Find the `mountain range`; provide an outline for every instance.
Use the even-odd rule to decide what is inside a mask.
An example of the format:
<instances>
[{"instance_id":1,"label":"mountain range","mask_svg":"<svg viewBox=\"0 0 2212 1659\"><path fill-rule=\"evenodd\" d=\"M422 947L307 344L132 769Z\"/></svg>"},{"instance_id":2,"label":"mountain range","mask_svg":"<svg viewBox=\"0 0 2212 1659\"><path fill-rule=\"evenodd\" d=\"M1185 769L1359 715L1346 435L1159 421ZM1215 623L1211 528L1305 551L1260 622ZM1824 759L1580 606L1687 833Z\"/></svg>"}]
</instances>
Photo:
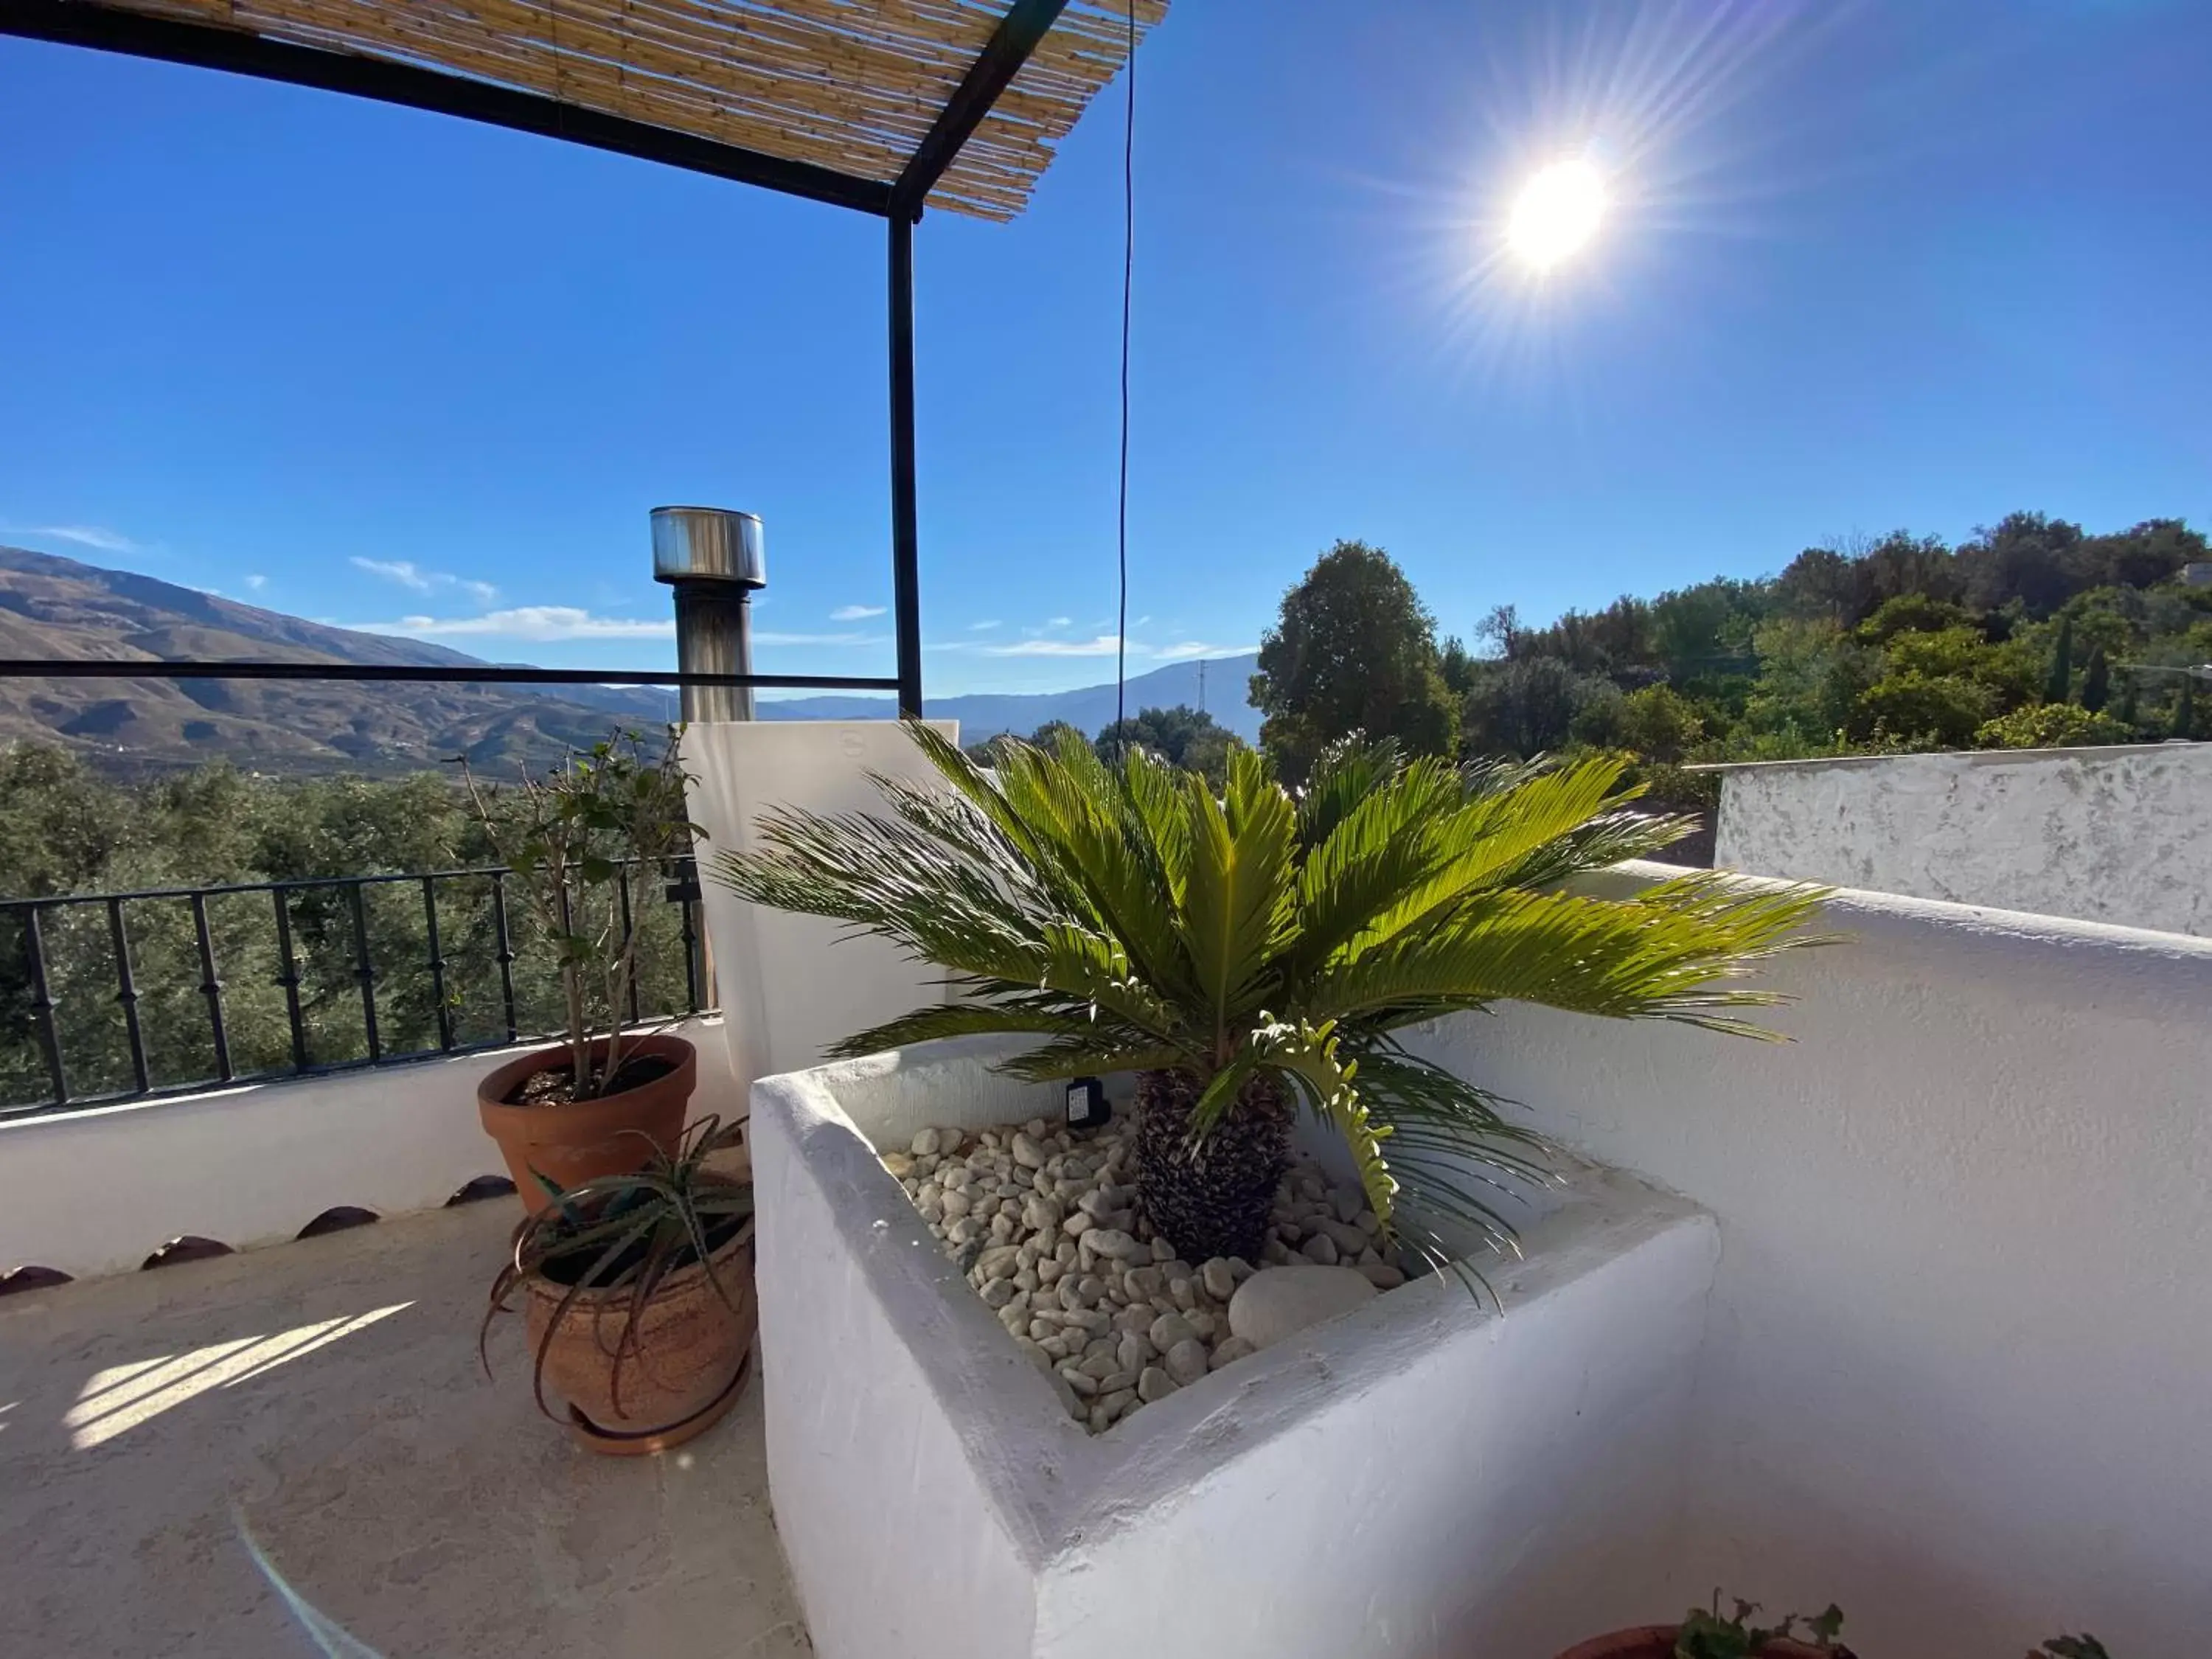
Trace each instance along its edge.
<instances>
[{"instance_id":1,"label":"mountain range","mask_svg":"<svg viewBox=\"0 0 2212 1659\"><path fill-rule=\"evenodd\" d=\"M570 747L598 741L617 722L658 723L669 718L674 694L653 688L562 687L549 693L517 686L205 680L0 678L0 739L59 742L104 771L125 775L173 770L219 757L258 771L397 773L425 769L459 752L489 768L547 765ZM483 660L437 645L332 627L145 576L26 550L0 546L0 657L217 661L224 659L478 666ZM930 698L928 714L960 720L963 741L1063 720L1092 733L1113 719L1115 688L1109 684L1051 694ZM1174 664L1127 682L1127 710L1200 701L1200 678L1218 720L1248 738L1256 737L1259 716L1245 702L1253 657ZM759 702L759 714L770 719L890 719L889 698L831 696Z\"/></svg>"}]
</instances>

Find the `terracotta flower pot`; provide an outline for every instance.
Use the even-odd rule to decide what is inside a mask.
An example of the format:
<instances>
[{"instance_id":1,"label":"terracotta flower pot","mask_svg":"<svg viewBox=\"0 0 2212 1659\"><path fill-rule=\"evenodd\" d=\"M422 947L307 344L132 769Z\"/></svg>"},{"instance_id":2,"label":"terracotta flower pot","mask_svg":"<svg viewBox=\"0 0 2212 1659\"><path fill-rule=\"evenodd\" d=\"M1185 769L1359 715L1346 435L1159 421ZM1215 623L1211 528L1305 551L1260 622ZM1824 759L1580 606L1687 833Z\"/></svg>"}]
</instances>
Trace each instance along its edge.
<instances>
[{"instance_id":1,"label":"terracotta flower pot","mask_svg":"<svg viewBox=\"0 0 2212 1659\"><path fill-rule=\"evenodd\" d=\"M1677 1625L1638 1626L1597 1637L1565 1651L1558 1659L1671 1659L1681 1628ZM1769 1642L1760 1651L1761 1659L1849 1659L1848 1650L1835 1647L1822 1650L1793 1640L1784 1639Z\"/></svg>"},{"instance_id":2,"label":"terracotta flower pot","mask_svg":"<svg viewBox=\"0 0 2212 1659\"><path fill-rule=\"evenodd\" d=\"M753 1226L749 1218L736 1236L714 1250L713 1281L698 1261L670 1274L646 1305L631 1340L631 1295L624 1290L580 1292L556 1328L554 1322L567 1288L534 1278L528 1285L525 1314L532 1356L544 1352L542 1379L545 1390L568 1404L579 1441L599 1451L659 1450L713 1424L733 1399L757 1332Z\"/></svg>"},{"instance_id":3,"label":"terracotta flower pot","mask_svg":"<svg viewBox=\"0 0 2212 1659\"><path fill-rule=\"evenodd\" d=\"M604 1097L573 1103L507 1103L507 1097L533 1074L566 1064L565 1045L540 1049L510 1061L479 1080L477 1096L481 1122L499 1147L526 1208L536 1213L550 1201L538 1175L541 1174L565 1189L597 1176L629 1173L643 1167L656 1149L672 1152L681 1135L697 1076L694 1047L684 1038L657 1033L635 1036L623 1042L624 1055L665 1060L673 1069L650 1082ZM593 1042L594 1057L604 1054L606 1039Z\"/></svg>"}]
</instances>

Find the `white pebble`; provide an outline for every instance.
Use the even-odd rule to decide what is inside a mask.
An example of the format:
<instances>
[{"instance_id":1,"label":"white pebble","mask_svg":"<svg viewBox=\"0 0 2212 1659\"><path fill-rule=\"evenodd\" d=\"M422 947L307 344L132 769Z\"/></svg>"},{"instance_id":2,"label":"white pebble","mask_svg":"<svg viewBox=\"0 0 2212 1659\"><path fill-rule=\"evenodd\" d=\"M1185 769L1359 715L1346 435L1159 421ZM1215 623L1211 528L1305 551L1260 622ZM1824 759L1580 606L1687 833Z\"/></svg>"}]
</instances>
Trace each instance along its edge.
<instances>
[{"instance_id":1,"label":"white pebble","mask_svg":"<svg viewBox=\"0 0 2212 1659\"><path fill-rule=\"evenodd\" d=\"M1155 1349L1164 1354L1181 1343L1195 1338L1197 1333L1185 1316L1179 1313L1164 1313L1154 1321L1147 1333L1147 1339Z\"/></svg>"},{"instance_id":2,"label":"white pebble","mask_svg":"<svg viewBox=\"0 0 2212 1659\"><path fill-rule=\"evenodd\" d=\"M1187 1386L1195 1382L1206 1375L1209 1366L1209 1358L1205 1345L1194 1337L1176 1344L1165 1353L1164 1365L1170 1375L1178 1384Z\"/></svg>"},{"instance_id":3,"label":"white pebble","mask_svg":"<svg viewBox=\"0 0 2212 1659\"><path fill-rule=\"evenodd\" d=\"M1082 1236L1082 1243L1100 1255L1125 1261L1137 1255L1141 1247L1134 1237L1125 1231L1112 1228L1093 1227Z\"/></svg>"}]
</instances>

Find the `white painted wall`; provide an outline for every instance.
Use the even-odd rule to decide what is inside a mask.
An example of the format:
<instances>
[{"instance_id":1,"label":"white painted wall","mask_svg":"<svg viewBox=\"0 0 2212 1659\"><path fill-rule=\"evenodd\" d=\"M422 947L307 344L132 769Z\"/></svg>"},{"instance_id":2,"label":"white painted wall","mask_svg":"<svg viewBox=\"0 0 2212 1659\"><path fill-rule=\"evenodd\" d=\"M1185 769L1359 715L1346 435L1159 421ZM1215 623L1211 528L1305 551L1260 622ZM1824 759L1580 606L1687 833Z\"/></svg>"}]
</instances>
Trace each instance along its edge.
<instances>
[{"instance_id":1,"label":"white painted wall","mask_svg":"<svg viewBox=\"0 0 2212 1659\"><path fill-rule=\"evenodd\" d=\"M135 1269L164 1242L196 1233L242 1249L289 1240L324 1209L349 1204L387 1215L436 1206L476 1176L506 1173L498 1152L480 1127L474 1092L478 1079L524 1049L520 1048L319 1078L246 1085L205 1093L0 1123L0 1271L34 1262L82 1278ZM692 1112L740 1115L746 1103L723 1063L719 1020L698 1020L671 1028L698 1044L701 1061Z\"/></svg>"},{"instance_id":2,"label":"white painted wall","mask_svg":"<svg viewBox=\"0 0 2212 1659\"><path fill-rule=\"evenodd\" d=\"M715 851L755 848L754 820L768 807L789 806L827 813L884 811L870 773L926 782L938 776L899 724L877 721L722 722L691 726L682 738L684 763L696 779L690 793L692 817L708 836L701 856L706 928L712 945L731 1066L743 1086L762 1076L817 1065L826 1044L945 995L941 973L920 968L878 939L847 939L840 924L759 908L740 902L711 879ZM935 720L932 726L957 744L957 723Z\"/></svg>"},{"instance_id":3,"label":"white painted wall","mask_svg":"<svg viewBox=\"0 0 2212 1659\"><path fill-rule=\"evenodd\" d=\"M1863 893L1844 893L1829 918L1851 942L1785 959L1771 977L1802 1000L1771 1019L1795 1043L1762 1046L1663 1025L1609 1024L1520 1007L1446 1026L1435 1051L1466 1074L1527 1103L1535 1121L1589 1155L1673 1187L1719 1218L1722 1248L1698 1395L1695 1493L1672 1606L1723 1585L1772 1604L1844 1605L1859 1650L1899 1659L2016 1654L2047 1633L2090 1628L2118 1656L2191 1653L2212 1627L2212 941Z\"/></svg>"},{"instance_id":4,"label":"white painted wall","mask_svg":"<svg viewBox=\"0 0 2212 1659\"><path fill-rule=\"evenodd\" d=\"M1529 1258L1498 1280L1514 1312L1501 1322L1452 1281L1412 1285L1182 1390L1094 1439L1079 1430L935 1244L874 1153L933 1123L1003 1123L1052 1109L1058 1094L982 1070L981 1044L949 1044L761 1082L753 1093L769 1462L778 1523L817 1651L830 1659L1036 1655L1060 1659L1186 1659L1259 1652L1281 1658L1551 1653L1600 1623L1632 1620L1661 1598L1684 1499L1684 1461L1715 1238L1710 1219L1650 1188L1590 1171L1529 1234Z\"/></svg>"},{"instance_id":5,"label":"white painted wall","mask_svg":"<svg viewBox=\"0 0 2212 1659\"><path fill-rule=\"evenodd\" d=\"M1749 764L1724 772L1714 861L1718 866L1753 873L2202 935L2212 933L2212 743L1862 757Z\"/></svg>"}]
</instances>

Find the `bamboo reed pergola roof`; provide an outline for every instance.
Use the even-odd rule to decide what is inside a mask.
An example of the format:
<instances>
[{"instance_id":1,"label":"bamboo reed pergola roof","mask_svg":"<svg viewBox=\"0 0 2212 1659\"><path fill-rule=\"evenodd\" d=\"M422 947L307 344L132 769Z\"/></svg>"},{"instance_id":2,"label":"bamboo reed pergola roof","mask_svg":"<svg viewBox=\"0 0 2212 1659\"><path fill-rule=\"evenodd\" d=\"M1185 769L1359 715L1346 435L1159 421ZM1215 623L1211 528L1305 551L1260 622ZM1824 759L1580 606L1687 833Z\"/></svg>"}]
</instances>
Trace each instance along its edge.
<instances>
[{"instance_id":1,"label":"bamboo reed pergola roof","mask_svg":"<svg viewBox=\"0 0 2212 1659\"><path fill-rule=\"evenodd\" d=\"M939 208L999 221L1015 216L1091 98L1120 70L1129 52L1128 0L1073 0L1047 6L1002 0L6 0L16 32L108 45L138 24L137 51L265 72L289 50L300 71L276 76L339 85L349 65L316 64L307 54L347 60L369 94L423 105L428 100L380 90L360 71L380 65L446 77L546 102L538 119L504 121L592 143L602 122L671 137L663 159L699 166L712 148L785 164L749 181L884 211L874 200L830 181L872 186L889 200L998 52L1009 45L1011 78L983 91L979 119L950 144L923 199ZM1135 0L1139 36L1163 17L1167 0ZM457 94L449 108L496 121L492 99L473 112ZM645 154L650 139L603 146Z\"/></svg>"},{"instance_id":2,"label":"bamboo reed pergola roof","mask_svg":"<svg viewBox=\"0 0 2212 1659\"><path fill-rule=\"evenodd\" d=\"M141 678L624 684L894 690L902 715L923 713L916 465L913 231L927 204L1002 222L1020 213L1060 142L1166 9L1167 0L0 0L0 33L258 76L427 110L650 160L872 214L887 222L891 547L896 678L653 671L617 673L491 665L473 667L300 663L0 659L0 678Z\"/></svg>"}]
</instances>

